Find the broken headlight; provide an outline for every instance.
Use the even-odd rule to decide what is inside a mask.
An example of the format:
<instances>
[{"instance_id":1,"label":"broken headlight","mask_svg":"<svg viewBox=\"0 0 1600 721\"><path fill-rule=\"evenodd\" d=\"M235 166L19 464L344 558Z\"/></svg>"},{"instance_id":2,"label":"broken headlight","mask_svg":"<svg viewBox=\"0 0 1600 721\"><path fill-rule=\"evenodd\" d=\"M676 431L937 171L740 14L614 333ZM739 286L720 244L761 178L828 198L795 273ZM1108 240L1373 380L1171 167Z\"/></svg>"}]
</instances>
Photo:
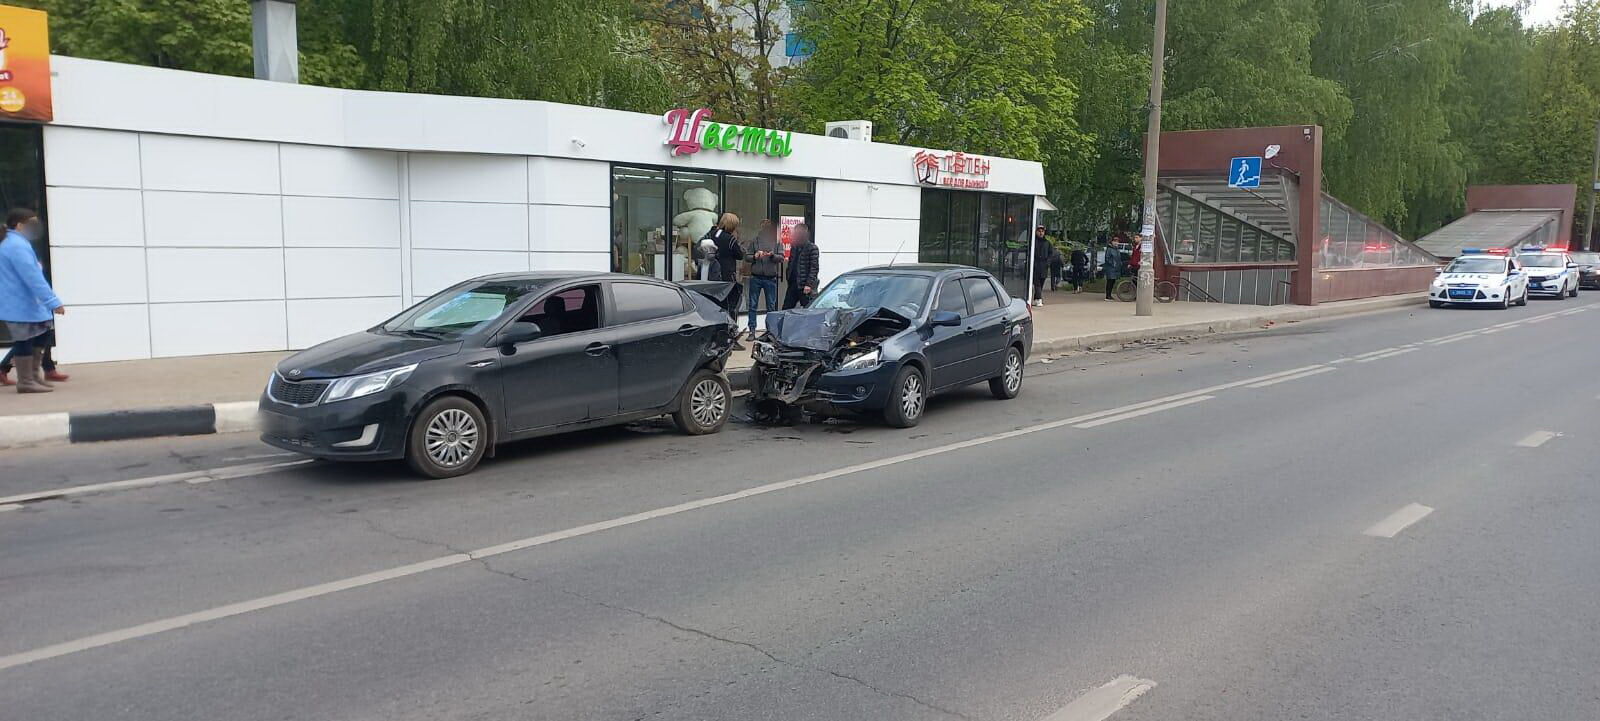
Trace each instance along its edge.
<instances>
[{"instance_id":1,"label":"broken headlight","mask_svg":"<svg viewBox=\"0 0 1600 721\"><path fill-rule=\"evenodd\" d=\"M752 356L755 361L766 364L777 364L777 355L772 343L758 341L753 345Z\"/></svg>"},{"instance_id":2,"label":"broken headlight","mask_svg":"<svg viewBox=\"0 0 1600 721\"><path fill-rule=\"evenodd\" d=\"M855 355L846 357L840 366L840 370L853 370L869 368L876 366L881 363L881 355L879 349L873 349Z\"/></svg>"}]
</instances>

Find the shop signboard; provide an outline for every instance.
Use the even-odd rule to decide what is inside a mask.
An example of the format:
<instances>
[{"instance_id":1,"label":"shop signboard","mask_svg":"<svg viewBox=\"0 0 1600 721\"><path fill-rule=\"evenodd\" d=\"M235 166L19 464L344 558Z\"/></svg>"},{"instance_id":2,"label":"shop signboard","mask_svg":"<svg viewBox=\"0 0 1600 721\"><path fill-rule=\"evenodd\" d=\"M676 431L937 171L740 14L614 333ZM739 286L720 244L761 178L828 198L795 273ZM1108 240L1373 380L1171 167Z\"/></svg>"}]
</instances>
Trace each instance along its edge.
<instances>
[{"instance_id":1,"label":"shop signboard","mask_svg":"<svg viewBox=\"0 0 1600 721\"><path fill-rule=\"evenodd\" d=\"M702 150L711 150L782 157L792 155L792 133L762 128L712 122L710 109L677 108L663 114L663 121L671 130L663 143L674 157L691 155Z\"/></svg>"},{"instance_id":2,"label":"shop signboard","mask_svg":"<svg viewBox=\"0 0 1600 721\"><path fill-rule=\"evenodd\" d=\"M913 169L918 182L922 184L964 189L985 189L989 187L989 175L993 163L990 159L961 152L939 152L919 149L913 156Z\"/></svg>"},{"instance_id":3,"label":"shop signboard","mask_svg":"<svg viewBox=\"0 0 1600 721\"><path fill-rule=\"evenodd\" d=\"M47 14L43 11L0 5L0 118L41 122L49 122L53 117L52 107Z\"/></svg>"}]
</instances>

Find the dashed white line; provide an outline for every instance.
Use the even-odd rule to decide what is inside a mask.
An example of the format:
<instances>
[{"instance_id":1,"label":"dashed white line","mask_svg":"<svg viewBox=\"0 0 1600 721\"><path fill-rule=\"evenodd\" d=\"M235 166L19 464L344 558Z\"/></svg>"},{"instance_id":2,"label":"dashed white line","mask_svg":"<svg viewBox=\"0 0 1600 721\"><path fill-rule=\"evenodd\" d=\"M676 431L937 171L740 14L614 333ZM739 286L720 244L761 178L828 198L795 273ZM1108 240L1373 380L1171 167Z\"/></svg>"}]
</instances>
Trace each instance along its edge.
<instances>
[{"instance_id":1,"label":"dashed white line","mask_svg":"<svg viewBox=\"0 0 1600 721\"><path fill-rule=\"evenodd\" d=\"M1474 337L1477 333L1475 330L1473 333L1460 335L1432 341L1432 345L1441 345L1459 341Z\"/></svg>"},{"instance_id":2,"label":"dashed white line","mask_svg":"<svg viewBox=\"0 0 1600 721\"><path fill-rule=\"evenodd\" d=\"M1418 348L1404 348L1398 349L1379 355L1370 356L1363 358L1358 358L1357 362L1363 363L1385 359L1416 351Z\"/></svg>"},{"instance_id":3,"label":"dashed white line","mask_svg":"<svg viewBox=\"0 0 1600 721\"><path fill-rule=\"evenodd\" d=\"M1350 357L1342 357L1327 361L1331 365L1335 365L1345 363L1354 359Z\"/></svg>"},{"instance_id":4,"label":"dashed white line","mask_svg":"<svg viewBox=\"0 0 1600 721\"><path fill-rule=\"evenodd\" d=\"M1215 397L1211 395L1201 395L1180 400L1157 406L1153 406L1092 421L1074 424L1073 428L1088 429L1135 418L1150 414L1173 409L1209 400Z\"/></svg>"},{"instance_id":5,"label":"dashed white line","mask_svg":"<svg viewBox=\"0 0 1600 721\"><path fill-rule=\"evenodd\" d=\"M27 503L57 498L115 490L146 487L180 482L197 483L238 478L268 473L290 467L312 463L311 458L286 462L247 464L118 481L84 485L19 494L0 498L0 504Z\"/></svg>"},{"instance_id":6,"label":"dashed white line","mask_svg":"<svg viewBox=\"0 0 1600 721\"><path fill-rule=\"evenodd\" d=\"M1560 435L1554 432L1543 430L1533 432L1516 442L1516 446L1520 447L1533 448L1539 447Z\"/></svg>"},{"instance_id":7,"label":"dashed white line","mask_svg":"<svg viewBox=\"0 0 1600 721\"><path fill-rule=\"evenodd\" d=\"M1281 383L1292 381L1316 375L1337 370L1331 367L1325 367L1304 372L1297 374L1259 382L1251 384L1246 387L1253 388L1262 388L1267 387Z\"/></svg>"},{"instance_id":8,"label":"dashed white line","mask_svg":"<svg viewBox=\"0 0 1600 721\"><path fill-rule=\"evenodd\" d=\"M1392 352L1397 350L1396 346L1382 349L1356 355L1355 357L1358 361L1365 358L1376 356Z\"/></svg>"},{"instance_id":9,"label":"dashed white line","mask_svg":"<svg viewBox=\"0 0 1600 721\"><path fill-rule=\"evenodd\" d=\"M1434 508L1415 503L1411 503L1395 512L1378 523L1363 531L1363 535L1385 538L1392 538L1403 530L1419 521L1433 512Z\"/></svg>"},{"instance_id":10,"label":"dashed white line","mask_svg":"<svg viewBox=\"0 0 1600 721\"><path fill-rule=\"evenodd\" d=\"M0 512L11 511L20 509L23 506L20 504L0 504Z\"/></svg>"},{"instance_id":11,"label":"dashed white line","mask_svg":"<svg viewBox=\"0 0 1600 721\"><path fill-rule=\"evenodd\" d=\"M1124 708L1156 686L1154 681L1124 675L1087 692L1070 703L1046 717L1041 721L1103 721Z\"/></svg>"}]
</instances>

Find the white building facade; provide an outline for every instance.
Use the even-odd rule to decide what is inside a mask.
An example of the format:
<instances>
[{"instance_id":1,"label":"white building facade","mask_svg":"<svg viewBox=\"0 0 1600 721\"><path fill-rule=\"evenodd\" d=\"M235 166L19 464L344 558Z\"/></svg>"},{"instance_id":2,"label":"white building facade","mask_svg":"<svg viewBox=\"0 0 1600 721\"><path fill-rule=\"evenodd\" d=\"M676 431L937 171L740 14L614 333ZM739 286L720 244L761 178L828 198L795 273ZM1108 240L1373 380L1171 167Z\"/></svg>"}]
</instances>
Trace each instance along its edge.
<instances>
[{"instance_id":1,"label":"white building facade","mask_svg":"<svg viewBox=\"0 0 1600 721\"><path fill-rule=\"evenodd\" d=\"M613 270L678 279L691 271L678 245L712 213L736 212L751 232L763 217L787 226L805 220L821 248L823 280L859 266L916 260L930 246L950 260L950 201L1002 208L1008 224L988 229L993 253L979 240L971 259L989 258L1015 292L1017 242L1025 239L1045 184L1039 163L716 124L703 113L689 129L654 115L539 102L342 90L175 71L53 56L55 117L42 129L44 198L51 280L70 311L59 321L59 359L76 362L298 349L372 325L455 282L486 273L550 269Z\"/></svg>"}]
</instances>

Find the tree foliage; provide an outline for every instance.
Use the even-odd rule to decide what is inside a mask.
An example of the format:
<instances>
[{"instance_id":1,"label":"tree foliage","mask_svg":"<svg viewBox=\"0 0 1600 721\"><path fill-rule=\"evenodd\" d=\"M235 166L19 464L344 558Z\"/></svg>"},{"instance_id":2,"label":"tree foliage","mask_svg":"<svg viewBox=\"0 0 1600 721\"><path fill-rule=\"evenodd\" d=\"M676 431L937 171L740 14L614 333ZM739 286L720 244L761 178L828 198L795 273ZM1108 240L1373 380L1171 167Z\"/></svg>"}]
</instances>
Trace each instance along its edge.
<instances>
[{"instance_id":1,"label":"tree foliage","mask_svg":"<svg viewBox=\"0 0 1600 721\"><path fill-rule=\"evenodd\" d=\"M714 109L719 119L768 127L779 125L779 94L783 89L790 68L773 66L772 53L784 39L778 23L779 16L787 13L787 0L641 0L640 15L648 29L658 59L663 62L679 90L678 97L687 104Z\"/></svg>"}]
</instances>

